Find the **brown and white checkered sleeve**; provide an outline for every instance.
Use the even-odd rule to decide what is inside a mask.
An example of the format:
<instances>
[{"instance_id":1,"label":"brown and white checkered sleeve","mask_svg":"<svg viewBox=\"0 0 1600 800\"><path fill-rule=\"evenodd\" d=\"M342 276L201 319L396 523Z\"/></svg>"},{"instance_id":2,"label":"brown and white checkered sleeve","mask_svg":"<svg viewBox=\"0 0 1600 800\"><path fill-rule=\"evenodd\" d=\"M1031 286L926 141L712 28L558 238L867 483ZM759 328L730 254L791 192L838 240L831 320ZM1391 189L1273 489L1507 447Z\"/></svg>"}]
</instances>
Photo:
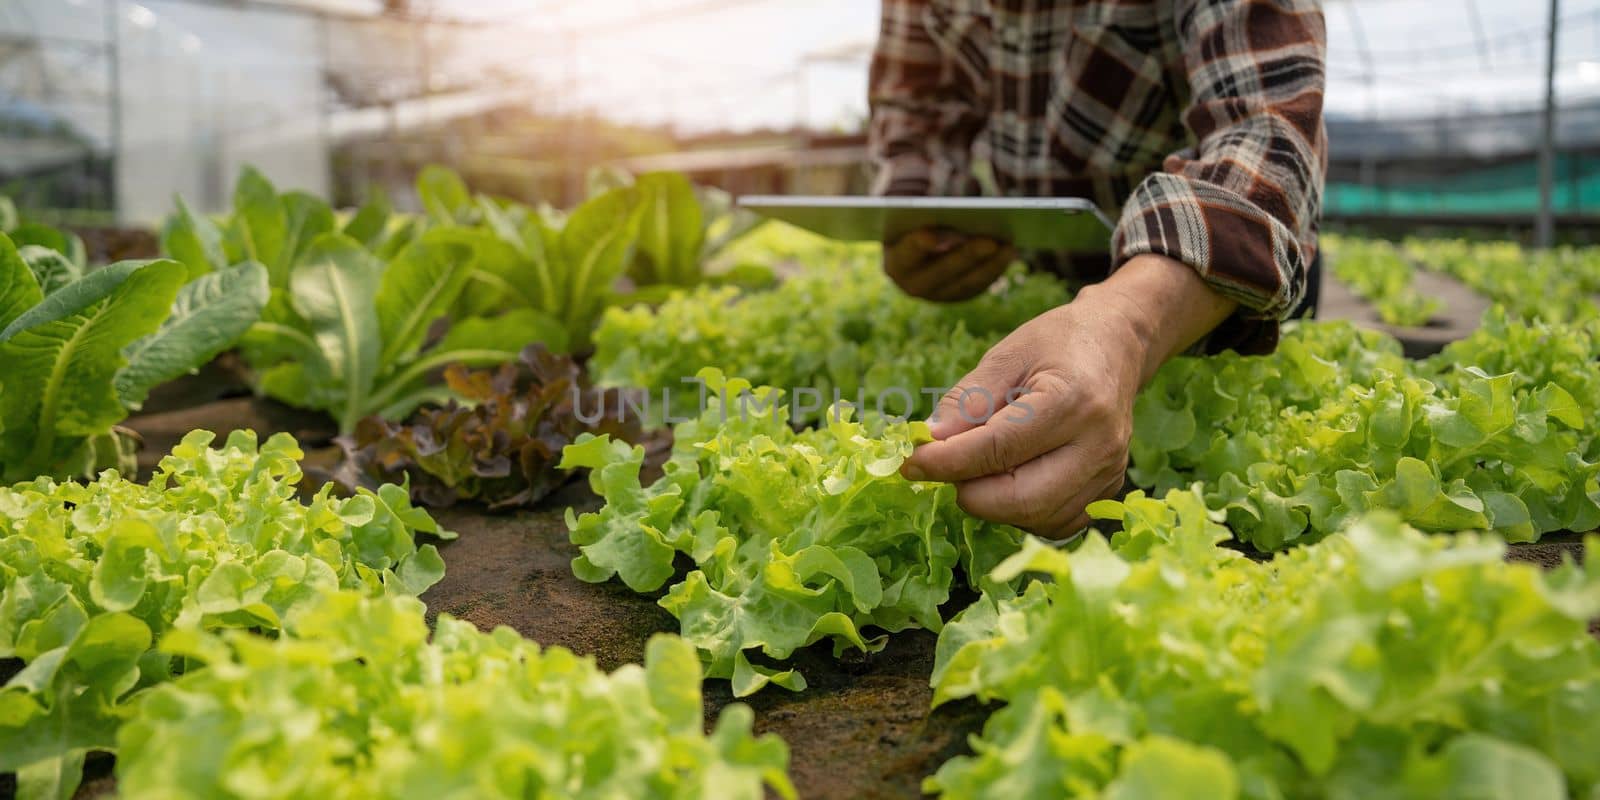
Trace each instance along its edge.
<instances>
[{"instance_id":1,"label":"brown and white checkered sleeve","mask_svg":"<svg viewBox=\"0 0 1600 800\"><path fill-rule=\"evenodd\" d=\"M929 33L928 19L938 11L926 0L882 0L880 32L869 75L869 152L877 170L872 193L882 195L927 196L976 194L977 186L970 173L971 146L984 121L976 96L979 89L969 73L960 69Z\"/></svg>"},{"instance_id":2,"label":"brown and white checkered sleeve","mask_svg":"<svg viewBox=\"0 0 1600 800\"><path fill-rule=\"evenodd\" d=\"M1182 118L1198 142L1195 148L1167 156L1162 172L1149 176L1135 189L1125 205L1114 239L1114 263L1119 265L1137 254L1154 253L1174 258L1194 268L1217 291L1240 302L1241 310L1210 337L1208 349L1234 348L1242 352L1268 352L1277 344L1278 322L1294 309L1306 290L1308 266L1316 249L1316 226L1326 168L1326 146L1322 115L1325 69L1325 29L1319 4L1313 0L1182 0L1176 18L1191 96Z\"/></svg>"}]
</instances>

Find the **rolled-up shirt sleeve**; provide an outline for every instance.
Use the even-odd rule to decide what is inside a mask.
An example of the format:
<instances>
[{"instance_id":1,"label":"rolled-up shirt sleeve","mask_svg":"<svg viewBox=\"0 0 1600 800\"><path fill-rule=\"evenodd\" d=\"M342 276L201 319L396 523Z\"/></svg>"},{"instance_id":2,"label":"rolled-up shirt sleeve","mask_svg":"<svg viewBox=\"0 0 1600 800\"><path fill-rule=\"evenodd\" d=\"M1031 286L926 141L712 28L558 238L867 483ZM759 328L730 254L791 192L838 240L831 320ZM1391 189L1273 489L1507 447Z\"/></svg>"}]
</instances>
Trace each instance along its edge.
<instances>
[{"instance_id":1,"label":"rolled-up shirt sleeve","mask_svg":"<svg viewBox=\"0 0 1600 800\"><path fill-rule=\"evenodd\" d=\"M928 28L939 12L926 0L882 0L880 30L869 73L869 151L875 170L873 194L909 196L956 196L976 193L977 185L970 172L971 148L984 119L978 110L978 87L971 74L951 59Z\"/></svg>"},{"instance_id":2,"label":"rolled-up shirt sleeve","mask_svg":"<svg viewBox=\"0 0 1600 800\"><path fill-rule=\"evenodd\" d=\"M1125 205L1112 243L1115 266L1147 252L1171 257L1194 268L1216 291L1239 302L1241 308L1209 337L1206 350L1231 348L1245 353L1267 352L1276 346L1279 322L1295 309L1306 291L1308 267L1316 251L1316 231L1326 167L1326 139L1322 115L1325 78L1325 28L1319 4L1305 0L1183 0L1175 15L1190 95L1182 119L1196 141L1195 147L1167 156L1161 172L1149 176L1135 188Z\"/></svg>"}]
</instances>

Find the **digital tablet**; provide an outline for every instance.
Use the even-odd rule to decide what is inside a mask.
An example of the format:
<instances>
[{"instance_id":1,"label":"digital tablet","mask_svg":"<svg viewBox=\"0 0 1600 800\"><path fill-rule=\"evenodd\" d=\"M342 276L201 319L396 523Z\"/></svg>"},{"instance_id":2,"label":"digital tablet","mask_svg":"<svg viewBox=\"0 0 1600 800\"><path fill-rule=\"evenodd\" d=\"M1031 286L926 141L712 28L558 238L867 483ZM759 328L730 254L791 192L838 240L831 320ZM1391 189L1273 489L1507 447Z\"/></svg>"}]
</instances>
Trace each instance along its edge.
<instances>
[{"instance_id":1,"label":"digital tablet","mask_svg":"<svg viewBox=\"0 0 1600 800\"><path fill-rule=\"evenodd\" d=\"M765 217L780 220L836 240L891 242L906 233L924 227L944 228L967 234L989 236L1026 251L1108 252L1113 225L1090 200L1082 198L998 198L752 195L738 198L739 205Z\"/></svg>"}]
</instances>

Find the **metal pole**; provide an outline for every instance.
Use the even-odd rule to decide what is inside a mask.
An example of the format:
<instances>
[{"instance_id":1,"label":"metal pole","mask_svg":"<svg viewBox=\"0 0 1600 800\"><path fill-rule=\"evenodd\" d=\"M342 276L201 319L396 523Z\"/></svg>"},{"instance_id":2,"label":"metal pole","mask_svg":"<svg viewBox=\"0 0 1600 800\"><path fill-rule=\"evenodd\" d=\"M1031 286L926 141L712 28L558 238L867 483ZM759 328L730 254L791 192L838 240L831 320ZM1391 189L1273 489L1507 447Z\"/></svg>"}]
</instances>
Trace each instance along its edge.
<instances>
[{"instance_id":1,"label":"metal pole","mask_svg":"<svg viewBox=\"0 0 1600 800\"><path fill-rule=\"evenodd\" d=\"M1554 241L1553 208L1553 180L1555 147L1554 138L1555 114L1555 73L1559 0L1550 0L1547 27L1547 44L1545 68L1545 96L1542 119L1542 128L1539 155L1539 181L1540 203L1536 224L1535 243L1540 249L1550 247Z\"/></svg>"},{"instance_id":2,"label":"metal pole","mask_svg":"<svg viewBox=\"0 0 1600 800\"><path fill-rule=\"evenodd\" d=\"M1486 33L1480 11L1476 0L1467 0L1466 5L1478 47L1481 64L1485 71L1492 70L1490 43Z\"/></svg>"},{"instance_id":3,"label":"metal pole","mask_svg":"<svg viewBox=\"0 0 1600 800\"><path fill-rule=\"evenodd\" d=\"M120 223L121 219L117 172L122 156L122 108L120 57L120 0L105 0L105 35L107 36L106 51L108 62L108 80L109 144L111 155L109 162L109 202L113 223Z\"/></svg>"}]
</instances>

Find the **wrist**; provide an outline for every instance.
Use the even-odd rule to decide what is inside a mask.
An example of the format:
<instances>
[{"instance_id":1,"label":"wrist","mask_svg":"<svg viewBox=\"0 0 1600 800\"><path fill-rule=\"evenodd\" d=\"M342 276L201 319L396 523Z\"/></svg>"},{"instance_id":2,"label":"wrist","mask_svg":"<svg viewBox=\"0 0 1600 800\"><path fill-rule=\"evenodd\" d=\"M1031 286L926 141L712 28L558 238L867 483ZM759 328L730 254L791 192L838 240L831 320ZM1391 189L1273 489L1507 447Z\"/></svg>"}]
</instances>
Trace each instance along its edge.
<instances>
[{"instance_id":1,"label":"wrist","mask_svg":"<svg viewBox=\"0 0 1600 800\"><path fill-rule=\"evenodd\" d=\"M1129 405L1153 372L1146 367L1153 359L1152 342L1155 337L1154 325L1150 317L1125 293L1101 283L1083 287L1071 305L1078 306L1096 320L1096 344L1107 356L1111 365L1117 368L1118 385Z\"/></svg>"},{"instance_id":2,"label":"wrist","mask_svg":"<svg viewBox=\"0 0 1600 800\"><path fill-rule=\"evenodd\" d=\"M1139 344L1137 351L1141 372L1140 385L1147 383L1161 365L1196 343L1236 310L1236 302L1219 294L1190 266L1169 257L1157 254L1140 254L1129 259L1106 280L1094 286L1093 302L1122 319L1125 327Z\"/></svg>"}]
</instances>

